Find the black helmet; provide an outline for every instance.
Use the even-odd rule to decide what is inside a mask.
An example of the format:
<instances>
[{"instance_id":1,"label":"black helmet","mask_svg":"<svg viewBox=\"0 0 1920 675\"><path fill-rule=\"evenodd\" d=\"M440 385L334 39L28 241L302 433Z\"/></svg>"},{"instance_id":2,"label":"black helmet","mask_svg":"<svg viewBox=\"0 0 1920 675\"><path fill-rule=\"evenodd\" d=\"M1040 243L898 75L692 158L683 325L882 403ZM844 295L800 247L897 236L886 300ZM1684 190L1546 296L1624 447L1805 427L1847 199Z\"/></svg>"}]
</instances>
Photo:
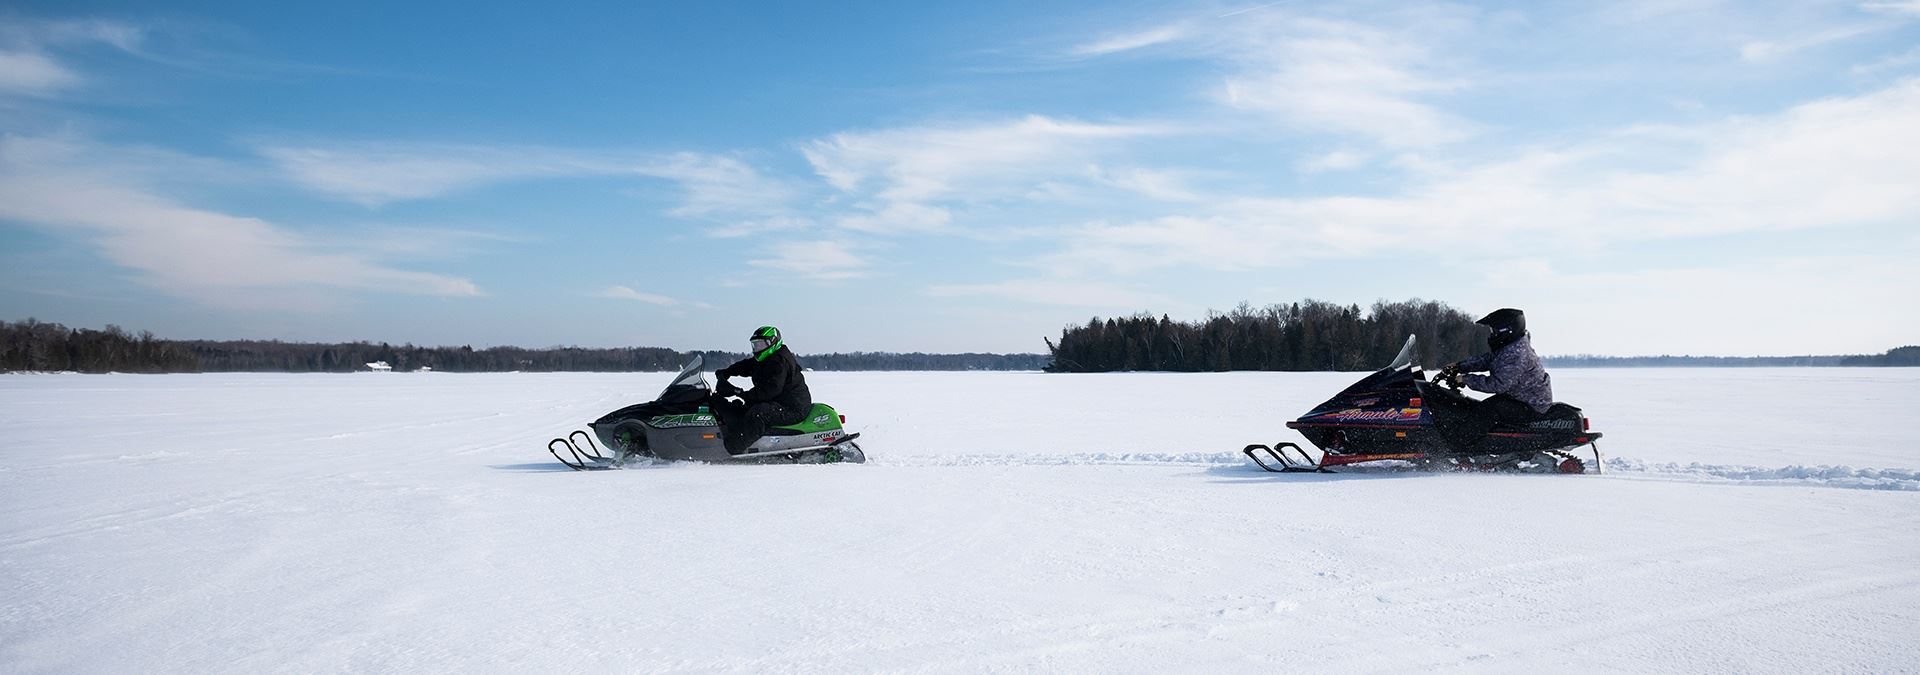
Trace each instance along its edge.
<instances>
[{"instance_id":1,"label":"black helmet","mask_svg":"<svg viewBox=\"0 0 1920 675\"><path fill-rule=\"evenodd\" d=\"M1488 326L1491 330L1488 340L1489 348L1496 350L1519 339L1527 334L1525 316L1522 310L1511 308L1504 308L1495 311L1480 319L1475 323Z\"/></svg>"}]
</instances>

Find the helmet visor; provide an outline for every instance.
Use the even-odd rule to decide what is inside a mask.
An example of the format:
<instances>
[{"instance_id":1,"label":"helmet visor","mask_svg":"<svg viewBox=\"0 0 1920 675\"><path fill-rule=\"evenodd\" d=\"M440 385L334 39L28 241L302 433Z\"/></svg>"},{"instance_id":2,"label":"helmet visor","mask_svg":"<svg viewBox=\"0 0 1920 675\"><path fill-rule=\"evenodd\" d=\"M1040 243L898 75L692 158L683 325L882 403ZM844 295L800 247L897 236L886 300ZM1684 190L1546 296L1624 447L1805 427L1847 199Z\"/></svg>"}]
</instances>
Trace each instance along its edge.
<instances>
[{"instance_id":1,"label":"helmet visor","mask_svg":"<svg viewBox=\"0 0 1920 675\"><path fill-rule=\"evenodd\" d=\"M756 354L765 350L772 346L773 342L770 338L756 337L751 339L750 343L753 351Z\"/></svg>"}]
</instances>

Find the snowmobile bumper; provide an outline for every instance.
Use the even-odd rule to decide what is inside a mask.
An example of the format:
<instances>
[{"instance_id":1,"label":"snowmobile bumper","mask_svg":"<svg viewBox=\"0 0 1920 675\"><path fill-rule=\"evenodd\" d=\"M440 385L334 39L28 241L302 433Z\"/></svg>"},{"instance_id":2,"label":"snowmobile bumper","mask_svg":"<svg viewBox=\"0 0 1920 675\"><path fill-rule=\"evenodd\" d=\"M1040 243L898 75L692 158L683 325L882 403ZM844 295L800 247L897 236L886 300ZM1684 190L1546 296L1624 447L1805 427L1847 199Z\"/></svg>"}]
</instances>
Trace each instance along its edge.
<instances>
[{"instance_id":1,"label":"snowmobile bumper","mask_svg":"<svg viewBox=\"0 0 1920 675\"><path fill-rule=\"evenodd\" d=\"M1270 447L1262 444L1250 444L1243 449L1243 453L1265 471L1280 473L1330 473L1297 444L1290 442L1280 442ZM1263 460L1262 454L1268 459Z\"/></svg>"},{"instance_id":2,"label":"snowmobile bumper","mask_svg":"<svg viewBox=\"0 0 1920 675\"><path fill-rule=\"evenodd\" d=\"M601 455L590 434L583 430L576 430L565 437L552 439L548 445L549 452L556 458L571 469L579 471L609 469L616 468L617 463L614 459ZM584 449L573 440L577 436L589 441ZM567 457L561 454L555 444L567 450Z\"/></svg>"}]
</instances>

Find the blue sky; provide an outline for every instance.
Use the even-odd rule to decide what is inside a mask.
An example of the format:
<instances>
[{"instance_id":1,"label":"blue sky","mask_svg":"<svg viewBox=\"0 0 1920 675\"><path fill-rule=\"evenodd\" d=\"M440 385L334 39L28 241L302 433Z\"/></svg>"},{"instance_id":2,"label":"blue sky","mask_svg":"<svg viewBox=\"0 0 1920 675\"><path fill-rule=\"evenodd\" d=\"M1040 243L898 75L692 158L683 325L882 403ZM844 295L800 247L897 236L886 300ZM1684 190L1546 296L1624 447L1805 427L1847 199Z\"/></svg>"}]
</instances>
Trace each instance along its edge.
<instances>
[{"instance_id":1,"label":"blue sky","mask_svg":"<svg viewBox=\"0 0 1920 675\"><path fill-rule=\"evenodd\" d=\"M755 325L779 324L799 351L1036 351L1065 324L1146 310L1191 320L1241 303L1438 298L1471 313L1522 306L1545 353L1740 355L1879 352L1920 338L1920 84L1920 0L1773 3L1651 0L1601 3L610 3L538 9L507 3L13 3L0 8L0 317L152 330L165 337L405 341L425 344L739 347Z\"/></svg>"}]
</instances>

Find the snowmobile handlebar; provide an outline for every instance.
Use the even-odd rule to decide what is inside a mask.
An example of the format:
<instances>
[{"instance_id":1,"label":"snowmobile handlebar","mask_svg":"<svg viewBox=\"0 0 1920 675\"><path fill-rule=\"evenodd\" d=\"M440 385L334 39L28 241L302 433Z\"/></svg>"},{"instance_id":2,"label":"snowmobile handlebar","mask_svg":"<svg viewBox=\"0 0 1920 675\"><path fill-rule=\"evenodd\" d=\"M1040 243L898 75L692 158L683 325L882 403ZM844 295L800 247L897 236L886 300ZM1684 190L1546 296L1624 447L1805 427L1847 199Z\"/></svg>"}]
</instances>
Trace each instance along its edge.
<instances>
[{"instance_id":1,"label":"snowmobile handlebar","mask_svg":"<svg viewBox=\"0 0 1920 675\"><path fill-rule=\"evenodd\" d=\"M1458 393L1462 388L1460 380L1460 371L1456 365L1448 365L1435 374L1431 380L1433 383L1442 385Z\"/></svg>"}]
</instances>

